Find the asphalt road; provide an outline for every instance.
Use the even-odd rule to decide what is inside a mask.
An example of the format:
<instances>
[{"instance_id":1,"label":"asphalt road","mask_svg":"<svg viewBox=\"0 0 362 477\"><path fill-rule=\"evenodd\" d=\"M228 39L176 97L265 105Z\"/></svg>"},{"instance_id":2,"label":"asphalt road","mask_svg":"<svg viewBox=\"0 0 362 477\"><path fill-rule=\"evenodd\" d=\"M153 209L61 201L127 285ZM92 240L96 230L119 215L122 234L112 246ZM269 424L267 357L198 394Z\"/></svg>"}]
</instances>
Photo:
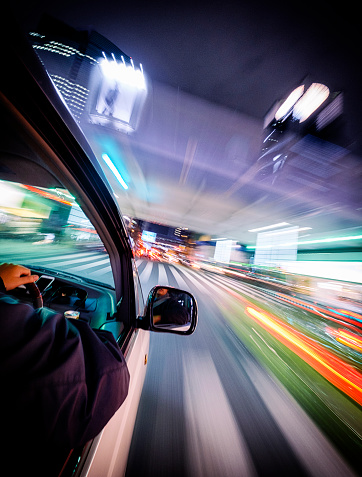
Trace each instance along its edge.
<instances>
[{"instance_id":1,"label":"asphalt road","mask_svg":"<svg viewBox=\"0 0 362 477\"><path fill-rule=\"evenodd\" d=\"M289 325L281 331L299 330L299 334L291 338L301 341L300 333L342 359L362 376L362 354L339 343L327 331L335 323L322 313L311 313L266 293L254 286L217 274L198 271L178 265L137 260L144 297L155 284L176 286L191 291L198 301L199 321L195 334L188 337L151 333L148 368L131 446L126 477L157 476L216 477L285 476L345 477L362 474L360 459L362 448L362 406L326 379L285 344L280 343L271 333L251 318L250 310L257 314L261 309L269 321L275 315L281 320L279 324L274 320L274 326ZM37 247L21 250L18 262L54 267L105 281L112 281L109 262L103 253L91 250L80 253L61 249L38 258ZM357 382L348 381L344 374L346 367L345 363L334 373L348 384L347 392L357 390L362 395L362 386ZM15 262L14 245L9 245L9 250L2 246L2 260L6 261L8 253ZM314 356L317 361L324 359L327 368L331 367L326 357Z\"/></svg>"},{"instance_id":2,"label":"asphalt road","mask_svg":"<svg viewBox=\"0 0 362 477\"><path fill-rule=\"evenodd\" d=\"M321 429L291 394L250 351L227 318L227 310L232 313L232 300L227 291L234 281L225 277L199 272L180 266L139 260L138 264L142 286L145 293L156 284L167 284L190 290L197 298L199 309L199 322L196 332L190 338L171 335L151 334L148 368L132 442L126 476L186 476L209 477L303 475L335 477L357 475L324 433L326 428ZM254 299L260 292L253 287L236 284ZM360 439L354 450L357 456L361 443ZM279 354L271 343L267 344L275 354Z\"/></svg>"}]
</instances>

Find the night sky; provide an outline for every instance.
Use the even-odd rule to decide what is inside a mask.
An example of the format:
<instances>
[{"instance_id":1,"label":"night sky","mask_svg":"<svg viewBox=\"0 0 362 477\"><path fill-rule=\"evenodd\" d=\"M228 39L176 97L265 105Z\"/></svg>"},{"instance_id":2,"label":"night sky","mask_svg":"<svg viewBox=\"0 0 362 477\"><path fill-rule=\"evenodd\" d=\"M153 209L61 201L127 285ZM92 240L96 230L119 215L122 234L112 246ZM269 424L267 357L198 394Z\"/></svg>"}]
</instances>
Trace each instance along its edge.
<instances>
[{"instance_id":1,"label":"night sky","mask_svg":"<svg viewBox=\"0 0 362 477\"><path fill-rule=\"evenodd\" d=\"M16 15L25 30L35 28L42 13L46 12L78 29L94 29L109 39L127 54L134 58L135 63L142 63L144 69L152 80L167 84L191 94L257 118L262 119L275 102L285 97L304 79L325 84L333 91L344 91L345 107L350 143L356 151L360 149L362 124L360 118L361 96L360 92L361 70L358 60L362 43L358 22L357 4L321 2L241 2L171 2L131 2L127 3L113 0L93 1L73 0L54 3L44 1L32 2L14 2L22 5L16 11Z\"/></svg>"}]
</instances>

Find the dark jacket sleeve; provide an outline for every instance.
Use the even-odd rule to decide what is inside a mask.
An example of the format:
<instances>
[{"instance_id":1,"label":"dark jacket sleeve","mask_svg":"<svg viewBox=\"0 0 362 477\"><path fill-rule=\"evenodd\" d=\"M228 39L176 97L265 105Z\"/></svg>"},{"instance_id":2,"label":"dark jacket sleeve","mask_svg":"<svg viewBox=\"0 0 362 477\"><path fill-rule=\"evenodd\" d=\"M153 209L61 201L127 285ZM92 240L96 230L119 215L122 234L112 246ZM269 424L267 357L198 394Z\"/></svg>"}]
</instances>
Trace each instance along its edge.
<instances>
[{"instance_id":1,"label":"dark jacket sleeve","mask_svg":"<svg viewBox=\"0 0 362 477\"><path fill-rule=\"evenodd\" d=\"M93 331L86 323L76 320L69 320L47 309L35 310L30 306L16 301L4 294L0 299L0 321L1 325L0 342L0 378L4 392L1 397L1 406L6 405L9 412L3 421L14 431L24 439L35 438L46 444L53 443L60 446L72 448L83 444L97 435L121 405L127 396L129 384L129 374L125 360L112 334L105 331Z\"/></svg>"},{"instance_id":2,"label":"dark jacket sleeve","mask_svg":"<svg viewBox=\"0 0 362 477\"><path fill-rule=\"evenodd\" d=\"M6 289L2 278L0 276L0 291L1 293L5 293L6 291Z\"/></svg>"}]
</instances>

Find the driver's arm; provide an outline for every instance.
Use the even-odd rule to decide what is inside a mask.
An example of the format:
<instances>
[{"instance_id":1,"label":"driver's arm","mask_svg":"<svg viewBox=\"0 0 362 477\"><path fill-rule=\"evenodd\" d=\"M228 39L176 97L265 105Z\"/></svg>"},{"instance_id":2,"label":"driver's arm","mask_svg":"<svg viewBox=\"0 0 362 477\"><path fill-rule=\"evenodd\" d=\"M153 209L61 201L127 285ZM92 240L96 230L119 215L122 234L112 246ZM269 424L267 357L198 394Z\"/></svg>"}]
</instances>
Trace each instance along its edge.
<instances>
[{"instance_id":1,"label":"driver's arm","mask_svg":"<svg viewBox=\"0 0 362 477\"><path fill-rule=\"evenodd\" d=\"M125 360L112 334L104 331L92 330L87 323L76 320L69 320L47 308L36 310L28 304L23 303L3 293L17 283L25 284L35 280L24 267L6 264L0 267L0 275L5 286L0 296L0 381L2 385L2 392L0 396L0 409L6 409L9 420L6 430L9 434L16 429L15 440L19 440L19 434L28 442L32 440L40 445L54 444L69 448L83 444L98 434L127 396L129 383L129 374Z\"/></svg>"},{"instance_id":2,"label":"driver's arm","mask_svg":"<svg viewBox=\"0 0 362 477\"><path fill-rule=\"evenodd\" d=\"M5 292L13 289L22 285L35 282L39 277L36 275L31 275L31 271L27 268L19 265L15 265L10 263L4 263L0 265L0 291Z\"/></svg>"}]
</instances>

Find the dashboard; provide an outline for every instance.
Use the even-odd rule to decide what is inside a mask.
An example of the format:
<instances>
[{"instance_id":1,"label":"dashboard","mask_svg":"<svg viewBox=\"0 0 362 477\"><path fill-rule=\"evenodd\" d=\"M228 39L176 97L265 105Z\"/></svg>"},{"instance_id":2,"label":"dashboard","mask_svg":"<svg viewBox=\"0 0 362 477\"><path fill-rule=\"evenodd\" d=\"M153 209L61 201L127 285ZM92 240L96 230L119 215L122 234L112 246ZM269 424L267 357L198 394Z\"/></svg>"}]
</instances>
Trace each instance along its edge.
<instances>
[{"instance_id":1,"label":"dashboard","mask_svg":"<svg viewBox=\"0 0 362 477\"><path fill-rule=\"evenodd\" d=\"M91 283L78 277L71 278L66 275L58 272L50 271L43 269L35 269L31 268L32 274L38 274L40 279L36 282L43 297L43 306L51 309L56 312L60 313L67 317L75 317L87 322L93 328L100 328L107 324L107 322L114 320L115 306L115 292L111 288ZM13 290L7 293L25 302L33 304L33 298L29 291L24 285Z\"/></svg>"}]
</instances>

